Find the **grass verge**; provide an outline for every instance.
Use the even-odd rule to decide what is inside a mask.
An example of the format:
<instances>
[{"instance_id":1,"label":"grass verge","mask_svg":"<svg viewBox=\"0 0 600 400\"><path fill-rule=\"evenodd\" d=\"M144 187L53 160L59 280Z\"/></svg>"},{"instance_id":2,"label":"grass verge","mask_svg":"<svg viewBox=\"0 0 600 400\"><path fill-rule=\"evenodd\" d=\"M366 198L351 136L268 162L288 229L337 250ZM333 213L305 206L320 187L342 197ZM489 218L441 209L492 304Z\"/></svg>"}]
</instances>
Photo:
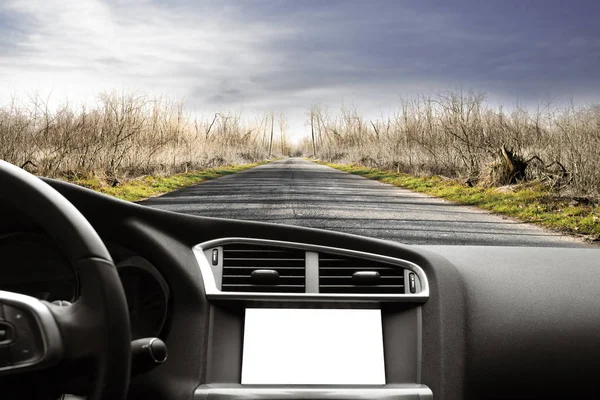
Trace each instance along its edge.
<instances>
[{"instance_id":1,"label":"grass verge","mask_svg":"<svg viewBox=\"0 0 600 400\"><path fill-rule=\"evenodd\" d=\"M406 174L354 165L338 164L319 162L321 164L340 170L414 191L431 195L462 204L474 206L496 213L512 217L527 222L536 224L550 229L577 236L582 236L586 239L592 241L600 241L600 207L596 204L592 204L578 200L556 196L539 185L532 184L509 187L504 190L498 188L468 187L457 181L435 176L429 177L417 177Z\"/></svg>"},{"instance_id":2,"label":"grass verge","mask_svg":"<svg viewBox=\"0 0 600 400\"><path fill-rule=\"evenodd\" d=\"M188 186L227 175L232 174L255 167L265 163L256 163L252 164L231 165L172 175L170 176L145 176L128 180L115 186L110 185L103 179L96 177L84 177L67 179L67 181L117 198L129 201L138 201L159 195Z\"/></svg>"}]
</instances>

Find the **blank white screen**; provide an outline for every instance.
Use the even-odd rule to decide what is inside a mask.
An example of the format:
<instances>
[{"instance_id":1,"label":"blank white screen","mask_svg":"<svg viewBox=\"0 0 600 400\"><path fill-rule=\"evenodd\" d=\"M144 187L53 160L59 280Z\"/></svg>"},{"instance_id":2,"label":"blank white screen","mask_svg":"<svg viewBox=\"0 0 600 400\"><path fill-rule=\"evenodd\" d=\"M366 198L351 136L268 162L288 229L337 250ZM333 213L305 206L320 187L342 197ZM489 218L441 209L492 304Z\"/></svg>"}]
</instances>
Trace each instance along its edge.
<instances>
[{"instance_id":1,"label":"blank white screen","mask_svg":"<svg viewBox=\"0 0 600 400\"><path fill-rule=\"evenodd\" d=\"M334 384L379 385L385 384L385 376L381 310L301 309L250 309L246 309L241 384Z\"/></svg>"}]
</instances>

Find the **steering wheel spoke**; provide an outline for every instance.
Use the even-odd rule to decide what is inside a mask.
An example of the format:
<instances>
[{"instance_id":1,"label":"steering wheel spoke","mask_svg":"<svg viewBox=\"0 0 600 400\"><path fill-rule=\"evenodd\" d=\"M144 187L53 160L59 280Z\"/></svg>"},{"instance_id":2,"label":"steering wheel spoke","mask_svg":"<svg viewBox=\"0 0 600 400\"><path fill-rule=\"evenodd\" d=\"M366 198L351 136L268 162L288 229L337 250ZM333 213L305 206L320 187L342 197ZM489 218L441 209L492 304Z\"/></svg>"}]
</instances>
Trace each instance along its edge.
<instances>
[{"instance_id":1,"label":"steering wheel spoke","mask_svg":"<svg viewBox=\"0 0 600 400\"><path fill-rule=\"evenodd\" d=\"M113 274L112 265L106 260L95 258L87 258L76 263L75 268L78 278L81 295L75 303L65 306L50 303L46 303L56 321L64 341L64 359L71 361L89 358L120 358L127 355L129 350L130 336L129 327L110 317L116 314L125 312L123 303L114 299L121 293L114 293L111 289L113 284L117 284L119 278ZM115 343L110 343L106 340L112 335L128 338L122 349L110 348ZM114 281L109 286L98 285L98 282ZM118 354L110 354L110 350L119 350Z\"/></svg>"},{"instance_id":2,"label":"steering wheel spoke","mask_svg":"<svg viewBox=\"0 0 600 400\"><path fill-rule=\"evenodd\" d=\"M57 324L48 306L43 302L33 297L6 291L0 291L0 375L41 369L49 367L59 362L63 355L63 341Z\"/></svg>"}]
</instances>

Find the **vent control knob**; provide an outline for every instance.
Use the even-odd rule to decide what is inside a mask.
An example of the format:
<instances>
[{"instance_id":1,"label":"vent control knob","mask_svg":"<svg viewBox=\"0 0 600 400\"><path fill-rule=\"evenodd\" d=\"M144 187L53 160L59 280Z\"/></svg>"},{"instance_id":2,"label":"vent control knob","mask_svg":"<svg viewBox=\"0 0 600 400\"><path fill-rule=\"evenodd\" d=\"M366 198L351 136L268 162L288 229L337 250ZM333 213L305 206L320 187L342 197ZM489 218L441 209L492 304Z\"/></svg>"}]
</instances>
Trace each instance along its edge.
<instances>
[{"instance_id":1,"label":"vent control knob","mask_svg":"<svg viewBox=\"0 0 600 400\"><path fill-rule=\"evenodd\" d=\"M416 291L416 281L415 274L411 272L410 274L409 272L409 287L410 293L415 293Z\"/></svg>"},{"instance_id":2,"label":"vent control knob","mask_svg":"<svg viewBox=\"0 0 600 400\"><path fill-rule=\"evenodd\" d=\"M278 271L271 269L260 269L254 270L251 274L251 279L254 284L272 284L276 283L279 279L279 275Z\"/></svg>"},{"instance_id":3,"label":"vent control knob","mask_svg":"<svg viewBox=\"0 0 600 400\"><path fill-rule=\"evenodd\" d=\"M359 285L373 285L378 284L380 277L380 273L376 271L357 271L352 276L352 280L354 284Z\"/></svg>"}]
</instances>

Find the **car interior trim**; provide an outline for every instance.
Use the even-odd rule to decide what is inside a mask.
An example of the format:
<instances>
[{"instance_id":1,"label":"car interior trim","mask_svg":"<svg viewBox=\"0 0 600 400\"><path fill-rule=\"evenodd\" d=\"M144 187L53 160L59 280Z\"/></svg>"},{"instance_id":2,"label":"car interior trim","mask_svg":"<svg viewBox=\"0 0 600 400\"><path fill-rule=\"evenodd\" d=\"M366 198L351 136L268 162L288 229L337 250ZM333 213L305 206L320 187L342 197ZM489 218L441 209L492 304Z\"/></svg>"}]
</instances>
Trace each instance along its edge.
<instances>
[{"instance_id":1,"label":"car interior trim","mask_svg":"<svg viewBox=\"0 0 600 400\"><path fill-rule=\"evenodd\" d=\"M319 288L319 275L318 264L319 262L318 253L313 251L306 251L306 267L305 272L306 292L310 293L314 292L318 292Z\"/></svg>"},{"instance_id":2,"label":"car interior trim","mask_svg":"<svg viewBox=\"0 0 600 400\"><path fill-rule=\"evenodd\" d=\"M433 399L433 393L426 385L416 384L400 384L366 388L362 387L336 387L332 386L302 387L283 386L279 387L266 387L258 385L238 385L206 384L197 388L194 395L194 400L207 400L262 399L266 400L287 399L324 399L357 400L369 399L380 400L428 400Z\"/></svg>"},{"instance_id":3,"label":"car interior trim","mask_svg":"<svg viewBox=\"0 0 600 400\"><path fill-rule=\"evenodd\" d=\"M372 300L376 301L409 302L413 303L424 302L429 298L429 288L426 275L418 265L406 260L375 254L339 248L300 243L261 239L229 237L209 241L195 245L193 251L197 260L203 279L207 298L211 299L232 300L276 300L281 299L302 301L327 300L359 301ZM215 266L210 262L212 249L220 247L231 243L262 245L297 249L315 253L321 252L365 259L396 265L415 273L417 277L417 291L413 293L384 294L342 293L321 293L313 292L295 293L247 292L221 291L217 284L222 272L222 256L219 265ZM314 262L314 256L310 256L311 261L306 263L306 276L318 276L318 263Z\"/></svg>"}]
</instances>

